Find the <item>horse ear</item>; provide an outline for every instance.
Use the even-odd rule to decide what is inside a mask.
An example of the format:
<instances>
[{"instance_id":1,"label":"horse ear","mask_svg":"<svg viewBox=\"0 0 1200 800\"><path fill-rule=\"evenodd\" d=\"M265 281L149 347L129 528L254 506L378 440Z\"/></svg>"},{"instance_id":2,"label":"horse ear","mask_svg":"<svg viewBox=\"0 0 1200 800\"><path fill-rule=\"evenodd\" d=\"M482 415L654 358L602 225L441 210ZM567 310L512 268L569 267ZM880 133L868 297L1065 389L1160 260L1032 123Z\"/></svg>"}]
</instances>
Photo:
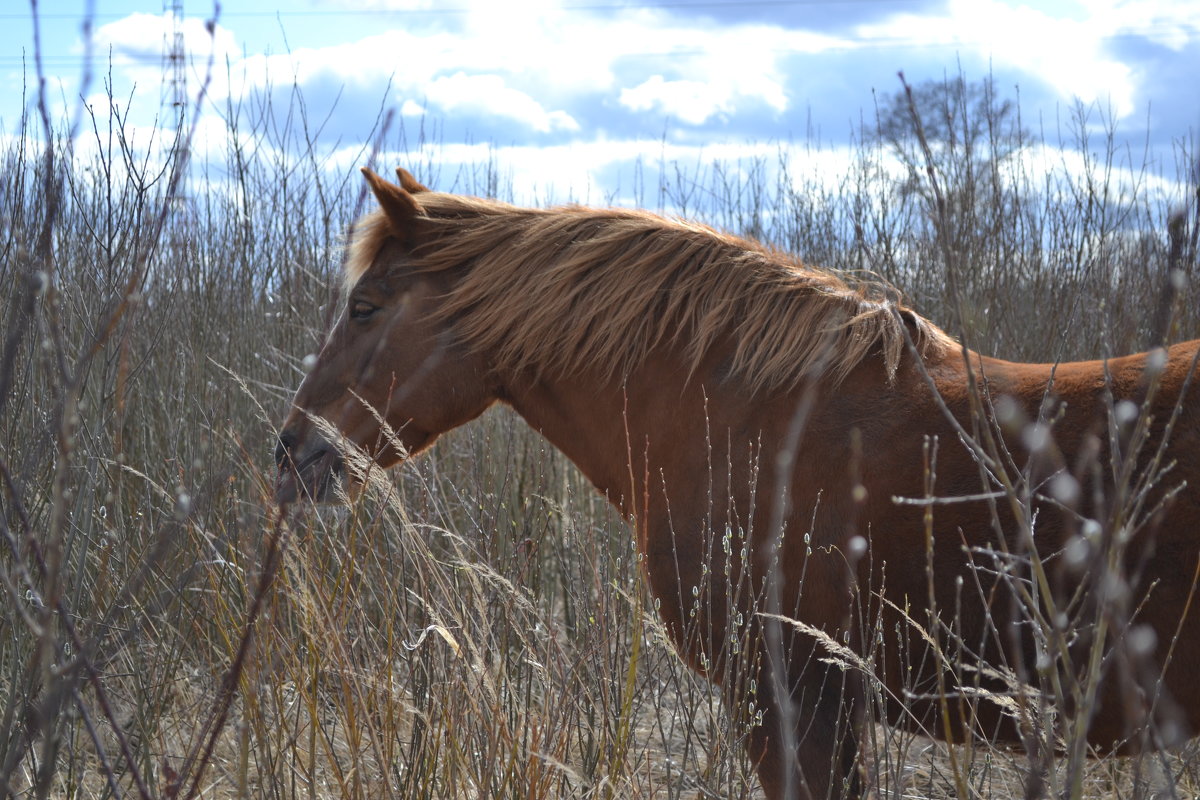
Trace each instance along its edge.
<instances>
[{"instance_id":1,"label":"horse ear","mask_svg":"<svg viewBox=\"0 0 1200 800\"><path fill-rule=\"evenodd\" d=\"M396 173L400 186L407 191L414 194L429 191L428 187L425 186L416 180L414 176L408 171L402 167L396 167Z\"/></svg>"},{"instance_id":2,"label":"horse ear","mask_svg":"<svg viewBox=\"0 0 1200 800\"><path fill-rule=\"evenodd\" d=\"M415 219L421 214L422 209L413 196L403 188L388 182L368 168L364 167L361 170L389 221L392 233L400 242L407 244L412 237Z\"/></svg>"}]
</instances>

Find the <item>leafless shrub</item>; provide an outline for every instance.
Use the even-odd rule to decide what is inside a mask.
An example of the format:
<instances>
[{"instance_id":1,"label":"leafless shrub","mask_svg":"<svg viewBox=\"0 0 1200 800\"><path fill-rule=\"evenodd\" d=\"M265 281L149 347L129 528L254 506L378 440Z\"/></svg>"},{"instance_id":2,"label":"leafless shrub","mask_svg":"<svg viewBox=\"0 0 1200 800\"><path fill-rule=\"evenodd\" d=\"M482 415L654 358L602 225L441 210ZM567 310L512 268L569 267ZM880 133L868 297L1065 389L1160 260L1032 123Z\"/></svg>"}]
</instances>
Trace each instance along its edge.
<instances>
[{"instance_id":1,"label":"leafless shrub","mask_svg":"<svg viewBox=\"0 0 1200 800\"><path fill-rule=\"evenodd\" d=\"M0 303L0 582L0 794L15 797L169 796L306 797L611 797L754 796L753 772L738 744L756 715L750 706L731 709L673 654L648 600L628 531L567 462L501 411L460 432L353 507L279 521L269 503L273 425L337 306L339 239L360 208L353 172L331 170L297 91L295 125L274 126L274 109L252 97L221 111L233 135L223 161L188 165L182 139L157 151L133 145L115 115L86 116L86 135L53 120L25 120L0 156L0 279L13 288ZM1177 247L1166 238L1166 204L1147 188L1156 176L1121 162L1111 119L1098 163L1082 107L1072 116L1081 171L1033 159L1049 149L1017 127L1014 148L943 152L936 179L963 173L943 214L922 179L893 175L887 140L864 130L849 174L836 190L789 159L676 166L657 186L662 207L768 240L820 264L879 273L907 292L921 309L988 353L1046 360L1123 351L1160 336L1196 336L1195 290L1187 280L1174 282L1167 325L1150 325L1168 271L1195 274L1195 197ZM1076 738L1058 754L1048 704L1062 702L1031 676L1009 676L1047 698L1033 762L977 742L950 749L884 726L870 728L870 772L880 796L1008 796L1028 790L1030 773L1075 796L1110 796L1164 768L1186 795L1200 782L1194 748L1118 767L1088 766ZM913 636L937 636L947 661L948 692L975 686L949 631L913 619ZM455 190L499 194L509 186L491 160L452 177ZM946 104L946 121L990 142L1004 119L974 120L975 106ZM432 151L399 129L377 145L381 152ZM78 135L93 137L92 156L71 154Z\"/></svg>"}]
</instances>

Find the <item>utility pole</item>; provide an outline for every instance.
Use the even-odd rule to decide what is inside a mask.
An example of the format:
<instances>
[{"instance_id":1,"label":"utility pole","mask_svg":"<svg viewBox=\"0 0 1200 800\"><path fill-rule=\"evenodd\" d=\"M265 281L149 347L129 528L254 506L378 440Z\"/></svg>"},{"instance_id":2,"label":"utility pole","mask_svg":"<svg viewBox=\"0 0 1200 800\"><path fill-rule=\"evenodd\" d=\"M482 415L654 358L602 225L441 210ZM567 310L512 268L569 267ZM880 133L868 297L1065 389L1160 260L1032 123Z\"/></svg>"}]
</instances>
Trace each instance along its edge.
<instances>
[{"instance_id":1,"label":"utility pole","mask_svg":"<svg viewBox=\"0 0 1200 800\"><path fill-rule=\"evenodd\" d=\"M164 34L164 79L169 76L164 99L169 101L175 113L177 124L176 130L181 134L185 120L187 101L186 55L183 30L184 14L183 0L164 0L164 16L169 12L171 16L171 30Z\"/></svg>"},{"instance_id":2,"label":"utility pole","mask_svg":"<svg viewBox=\"0 0 1200 800\"><path fill-rule=\"evenodd\" d=\"M187 186L188 154L184 151L187 139L186 129L188 101L187 82L187 54L185 46L184 27L185 16L183 0L163 0L164 17L170 13L170 28L164 27L163 42L163 85L162 104L169 103L175 122L175 133L168 156L173 164L173 178L174 191L171 200L176 206L176 212L185 211L188 206L188 190ZM171 228L172 232L169 237L173 246L186 248L186 213L176 214ZM174 224L174 220L180 222L182 226Z\"/></svg>"}]
</instances>

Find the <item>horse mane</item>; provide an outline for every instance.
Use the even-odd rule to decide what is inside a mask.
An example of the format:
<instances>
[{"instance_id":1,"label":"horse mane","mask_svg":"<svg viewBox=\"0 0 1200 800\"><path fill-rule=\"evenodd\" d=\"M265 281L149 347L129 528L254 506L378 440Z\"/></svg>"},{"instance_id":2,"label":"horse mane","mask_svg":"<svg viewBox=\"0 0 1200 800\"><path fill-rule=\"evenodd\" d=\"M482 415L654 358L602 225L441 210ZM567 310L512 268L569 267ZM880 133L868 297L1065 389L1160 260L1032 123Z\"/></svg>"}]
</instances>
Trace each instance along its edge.
<instances>
[{"instance_id":1,"label":"horse mane","mask_svg":"<svg viewBox=\"0 0 1200 800\"><path fill-rule=\"evenodd\" d=\"M954 343L940 328L899 304L896 291L880 281L859 281L853 287L836 272L803 265L792 256L693 222L665 219L647 212L570 206L547 209L521 208L500 202L426 191L416 197L424 213L419 241L405 266L419 271L463 269L438 313L454 320L457 333L470 345L487 349L507 368L566 374L601 366L610 377L626 375L660 345L681 346L688 370L693 371L720 341L733 346L727 372L744 380L751 392L787 390L807 379L825 377L839 383L877 347L890 381L905 349L907 320L914 342L923 353L942 352ZM379 209L364 216L355 226L345 270L347 286L352 287L370 267L390 233L386 216Z\"/></svg>"}]
</instances>

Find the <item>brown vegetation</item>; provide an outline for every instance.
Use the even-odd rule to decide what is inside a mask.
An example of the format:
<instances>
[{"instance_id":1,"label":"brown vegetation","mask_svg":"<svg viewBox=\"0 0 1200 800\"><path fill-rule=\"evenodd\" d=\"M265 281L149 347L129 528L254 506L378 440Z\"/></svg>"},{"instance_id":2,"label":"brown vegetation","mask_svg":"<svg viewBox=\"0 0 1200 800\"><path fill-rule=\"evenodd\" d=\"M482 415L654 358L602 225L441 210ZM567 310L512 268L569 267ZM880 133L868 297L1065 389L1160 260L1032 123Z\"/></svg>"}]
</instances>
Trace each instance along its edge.
<instances>
[{"instance_id":1,"label":"brown vegetation","mask_svg":"<svg viewBox=\"0 0 1200 800\"><path fill-rule=\"evenodd\" d=\"M0 303L0 589L0 792L19 797L482 797L753 797L757 789L740 745L754 714L726 713L709 686L681 664L649 609L628 531L561 457L500 412L453 436L395 477L396 495L290 521L272 591L260 590L278 520L269 500L274 427L323 328L337 310L341 232L356 215L357 173L329 178L298 131L271 127L261 118L241 132L265 146L228 152L225 164L196 165L184 184L182 142L150 153L136 151L118 126L93 132L89 155L72 154L67 130L24 120L19 132L41 143L10 142L0 155L0 277L12 288ZM1140 164L1124 170L1113 142L1087 142L1082 109L1069 147L1086 169L1047 168L1034 158L1037 140L980 162L999 178L933 189L890 178L887 145L863 140L854 167L836 192L781 153L779 163L709 164L662 179L665 209L765 241L827 267L874 271L900 288L921 312L991 355L1045 361L1126 352L1149 342L1165 285L1177 286L1170 340L1200 335L1195 286L1195 205L1186 213L1176 282L1168 285L1167 203L1196 198L1162 196ZM1006 797L1066 789L1075 763L1050 751L1029 755L976 742L950 748L879 725L870 744L870 780L889 797ZM1191 796L1200 791L1195 741L1178 751L1089 761L1076 797ZM466 191L499 183L487 164L462 178ZM222 725L222 685L230 677L232 706ZM253 638L245 636L249 611L262 602Z\"/></svg>"}]
</instances>

